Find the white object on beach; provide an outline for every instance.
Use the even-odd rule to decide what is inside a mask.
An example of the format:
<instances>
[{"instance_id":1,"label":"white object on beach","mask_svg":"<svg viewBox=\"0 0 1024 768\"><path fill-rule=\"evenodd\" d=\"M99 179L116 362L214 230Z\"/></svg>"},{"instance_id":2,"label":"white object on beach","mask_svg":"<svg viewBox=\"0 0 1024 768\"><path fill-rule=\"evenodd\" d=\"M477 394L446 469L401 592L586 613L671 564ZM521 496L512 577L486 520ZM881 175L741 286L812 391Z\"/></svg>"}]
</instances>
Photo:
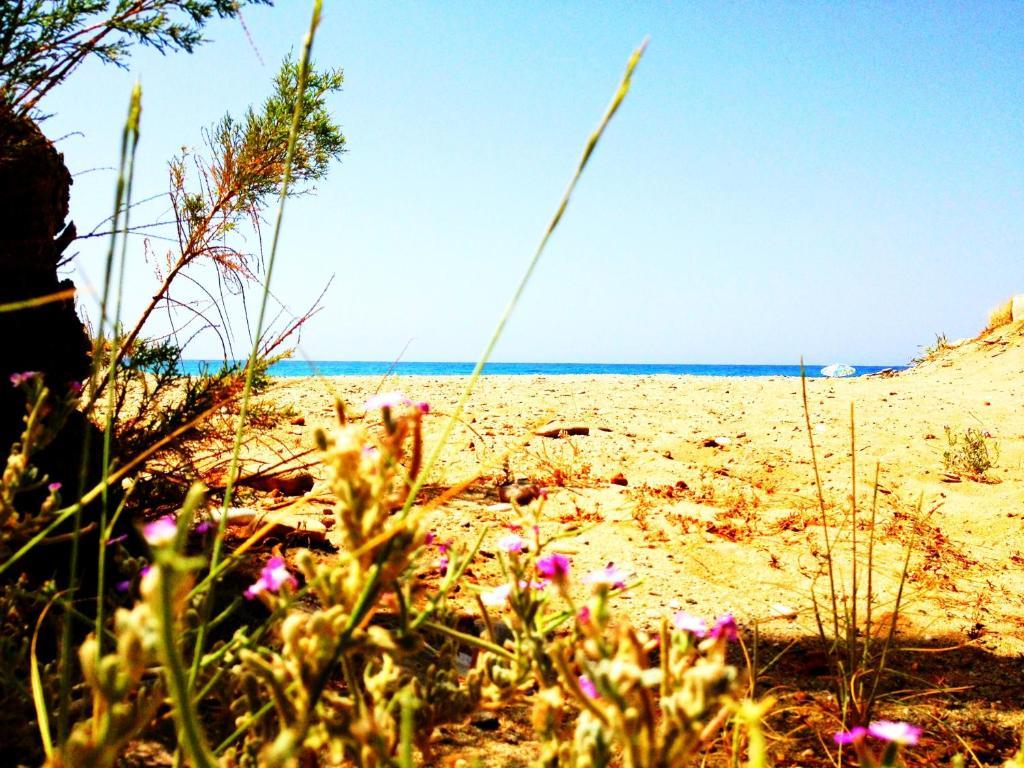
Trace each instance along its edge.
<instances>
[{"instance_id":1,"label":"white object on beach","mask_svg":"<svg viewBox=\"0 0 1024 768\"><path fill-rule=\"evenodd\" d=\"M796 610L785 605L776 603L771 606L771 609L774 615L780 618L788 620L794 620L797 618L798 614Z\"/></svg>"},{"instance_id":2,"label":"white object on beach","mask_svg":"<svg viewBox=\"0 0 1024 768\"><path fill-rule=\"evenodd\" d=\"M847 364L833 363L821 369L821 375L827 377L832 378L847 377L853 375L857 370L853 367Z\"/></svg>"}]
</instances>

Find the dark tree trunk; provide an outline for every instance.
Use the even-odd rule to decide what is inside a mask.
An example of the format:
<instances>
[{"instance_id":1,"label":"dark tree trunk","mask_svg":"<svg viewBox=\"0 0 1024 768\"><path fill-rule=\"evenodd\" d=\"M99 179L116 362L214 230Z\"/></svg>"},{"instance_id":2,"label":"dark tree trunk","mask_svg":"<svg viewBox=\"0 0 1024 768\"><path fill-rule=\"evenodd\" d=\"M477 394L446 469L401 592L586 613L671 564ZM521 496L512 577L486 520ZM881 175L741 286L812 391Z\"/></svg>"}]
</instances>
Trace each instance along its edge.
<instances>
[{"instance_id":1,"label":"dark tree trunk","mask_svg":"<svg viewBox=\"0 0 1024 768\"><path fill-rule=\"evenodd\" d=\"M75 237L75 225L66 223L72 179L62 157L30 119L15 115L0 103L0 305L45 296L73 287L71 281L58 279L57 266L63 251ZM14 442L20 440L25 412L25 394L7 380L13 372L40 371L55 398L64 399L70 385L87 377L90 365L90 342L72 299L23 310L0 312L0 468ZM96 453L97 429L77 410L50 444L31 460L50 481L60 481L65 489L64 499L73 498L78 489L83 445L88 439ZM38 744L32 733L33 710L22 686L0 684L0 733L0 764L39 763ZM5 579L27 572L26 595L41 581L55 575L62 589L69 584L69 546L62 543L35 547ZM9 554L38 527L30 521L6 533L12 538L0 543L0 551ZM31 519L47 492L43 489L17 497L18 511ZM85 582L95 582L97 540L91 535L83 560ZM40 607L22 599L5 620L8 631L20 610L31 625ZM53 658L55 635L48 629L43 634L43 658ZM99 477L94 460L86 476ZM85 519L96 514L91 508Z\"/></svg>"},{"instance_id":2,"label":"dark tree trunk","mask_svg":"<svg viewBox=\"0 0 1024 768\"><path fill-rule=\"evenodd\" d=\"M61 156L31 120L15 115L0 105L0 304L43 296L73 287L71 280L59 280L56 269L62 252L75 237L74 223L65 224L72 180ZM90 359L89 340L71 299L26 310L0 313L0 451L4 452L20 435L24 410L23 396L5 380L14 372L40 371L55 397L64 397L71 382L80 382L88 375Z\"/></svg>"},{"instance_id":3,"label":"dark tree trunk","mask_svg":"<svg viewBox=\"0 0 1024 768\"><path fill-rule=\"evenodd\" d=\"M72 179L61 155L30 119L15 115L0 105L0 304L47 296L73 287L72 281L58 279L57 268L63 252L76 235L73 223L66 223ZM54 400L60 401L69 396L69 388L89 376L91 352L87 331L77 314L73 298L21 310L0 312L0 468L24 429L25 394L6 380L12 373L35 371L42 374ZM101 479L100 431L80 412L73 410L53 440L29 459L48 482L61 482L63 499L76 499L83 479L85 491ZM55 543L42 542L26 555L16 572L28 572L35 580L55 576L63 587L70 583L69 546L59 535ZM48 492L44 488L17 496L16 506L28 523L10 531L6 543L7 554L30 537L43 521L32 522ZM99 509L96 503L83 511L82 520L86 532L78 574L83 588L94 583L97 563L93 548L97 526L88 524L97 518ZM54 534L68 533L70 522Z\"/></svg>"}]
</instances>

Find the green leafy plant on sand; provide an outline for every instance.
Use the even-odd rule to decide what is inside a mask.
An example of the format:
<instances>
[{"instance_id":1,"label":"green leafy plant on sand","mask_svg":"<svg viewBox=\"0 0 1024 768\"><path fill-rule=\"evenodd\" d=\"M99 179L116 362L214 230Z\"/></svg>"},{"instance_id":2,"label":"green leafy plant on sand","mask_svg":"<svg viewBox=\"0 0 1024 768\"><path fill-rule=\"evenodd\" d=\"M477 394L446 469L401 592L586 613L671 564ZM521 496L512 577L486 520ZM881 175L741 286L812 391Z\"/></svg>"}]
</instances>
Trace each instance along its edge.
<instances>
[{"instance_id":1,"label":"green leafy plant on sand","mask_svg":"<svg viewBox=\"0 0 1024 768\"><path fill-rule=\"evenodd\" d=\"M991 440L991 436L987 432L974 428L968 428L959 435L946 425L945 432L949 447L943 454L943 465L946 470L979 482L988 481L987 472L996 466L999 456L998 444Z\"/></svg>"},{"instance_id":2,"label":"green leafy plant on sand","mask_svg":"<svg viewBox=\"0 0 1024 768\"><path fill-rule=\"evenodd\" d=\"M306 60L300 77L299 64L286 59L275 81L273 92L258 111L250 109L240 123L227 116L210 131L206 157L195 154L172 161L170 195L175 218L178 250L169 254L160 284L128 333L119 333L122 277L118 277L116 291L108 278L95 348L105 353L94 356L94 375L87 389L86 413L95 406L105 410L103 472L143 454L160 463L159 469L145 473L146 482L135 488L140 501L163 492L163 504L181 499L180 492L168 493L170 486L159 481L168 475L167 453L173 448L178 488L185 488L197 474L181 439L213 412L227 411L239 415L238 429L228 426L227 435L235 434L236 454L239 434L257 414L244 408L250 394L265 378L268 363L285 339L299 328L308 314L273 335L264 324L267 291L263 291L259 320L251 339L252 352L245 364L230 364L214 375L194 377L183 384L173 381L181 355L176 337L150 343L141 335L154 311L165 305L169 313L185 308L207 325L230 335L227 308L214 300L221 322L210 320L171 290L185 278L201 285L189 269L205 265L214 270L222 298L227 293L244 294L246 287L262 281L255 263L263 260L232 245L246 223L259 232L261 219L275 196L280 200L303 190L302 184L319 180L342 151L345 140L325 109L324 98L341 87L341 72L317 73ZM126 256L126 235L122 235L119 264L113 257L118 230L127 233L131 183L129 163L124 204L115 211L109 265L123 273ZM113 508L105 486L102 493L99 593L105 588L105 550ZM97 650L103 650L101 627L104 604L97 603ZM269 278L271 258L264 272Z\"/></svg>"}]
</instances>

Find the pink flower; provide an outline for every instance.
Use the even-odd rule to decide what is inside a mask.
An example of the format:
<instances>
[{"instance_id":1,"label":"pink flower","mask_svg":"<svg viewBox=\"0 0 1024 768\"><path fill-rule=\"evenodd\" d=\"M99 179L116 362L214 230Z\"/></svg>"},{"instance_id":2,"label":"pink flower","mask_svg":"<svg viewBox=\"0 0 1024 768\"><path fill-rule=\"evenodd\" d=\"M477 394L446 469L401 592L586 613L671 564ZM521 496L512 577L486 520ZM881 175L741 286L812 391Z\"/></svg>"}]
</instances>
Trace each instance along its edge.
<instances>
[{"instance_id":1,"label":"pink flower","mask_svg":"<svg viewBox=\"0 0 1024 768\"><path fill-rule=\"evenodd\" d=\"M61 490L62 484L59 482L53 482L48 485L48 489L51 494L55 494Z\"/></svg>"},{"instance_id":2,"label":"pink flower","mask_svg":"<svg viewBox=\"0 0 1024 768\"><path fill-rule=\"evenodd\" d=\"M430 413L430 404L426 401L420 401L413 404L422 414L426 414Z\"/></svg>"},{"instance_id":3,"label":"pink flower","mask_svg":"<svg viewBox=\"0 0 1024 768\"><path fill-rule=\"evenodd\" d=\"M26 372L14 373L9 376L11 384L15 387L19 387L39 375L39 373L35 371L24 371Z\"/></svg>"},{"instance_id":4,"label":"pink flower","mask_svg":"<svg viewBox=\"0 0 1024 768\"><path fill-rule=\"evenodd\" d=\"M586 696L591 699L596 699L600 698L600 694L597 689L596 686L589 676L585 675L578 676L579 687Z\"/></svg>"},{"instance_id":5,"label":"pink flower","mask_svg":"<svg viewBox=\"0 0 1024 768\"><path fill-rule=\"evenodd\" d=\"M438 564L439 571L441 576L445 576L447 574L449 562L449 558L446 556L444 556L439 559Z\"/></svg>"},{"instance_id":6,"label":"pink flower","mask_svg":"<svg viewBox=\"0 0 1024 768\"><path fill-rule=\"evenodd\" d=\"M514 534L510 534L501 538L497 543L499 548L508 553L522 553L526 547L526 541L519 536Z\"/></svg>"},{"instance_id":7,"label":"pink flower","mask_svg":"<svg viewBox=\"0 0 1024 768\"><path fill-rule=\"evenodd\" d=\"M708 630L705 620L684 611L679 611L673 615L673 624L676 628L690 633L698 638L703 638L707 636Z\"/></svg>"},{"instance_id":8,"label":"pink flower","mask_svg":"<svg viewBox=\"0 0 1024 768\"><path fill-rule=\"evenodd\" d=\"M624 589L626 585L627 573L610 562L604 569L598 570L590 573L583 577L584 583L618 589Z\"/></svg>"},{"instance_id":9,"label":"pink flower","mask_svg":"<svg viewBox=\"0 0 1024 768\"><path fill-rule=\"evenodd\" d=\"M382 393L369 398L363 406L366 411L374 410L391 409L403 405L410 405L413 403L402 392L392 392Z\"/></svg>"},{"instance_id":10,"label":"pink flower","mask_svg":"<svg viewBox=\"0 0 1024 768\"><path fill-rule=\"evenodd\" d=\"M567 579L570 565L570 561L568 557L562 554L557 553L553 553L537 560L536 566L538 573L558 583L564 582Z\"/></svg>"},{"instance_id":11,"label":"pink flower","mask_svg":"<svg viewBox=\"0 0 1024 768\"><path fill-rule=\"evenodd\" d=\"M591 612L588 606L585 606L579 610L576 617L578 623L582 625L589 624L591 620Z\"/></svg>"},{"instance_id":12,"label":"pink flower","mask_svg":"<svg viewBox=\"0 0 1024 768\"><path fill-rule=\"evenodd\" d=\"M848 745L861 741L867 733L867 729L861 726L857 726L849 731L841 731L834 734L833 739L838 745Z\"/></svg>"},{"instance_id":13,"label":"pink flower","mask_svg":"<svg viewBox=\"0 0 1024 768\"><path fill-rule=\"evenodd\" d=\"M262 592L266 591L277 593L286 583L293 587L297 586L297 580L288 571L285 561L279 557L271 557L261 571L260 576L254 584L247 588L244 594L247 599L252 599Z\"/></svg>"},{"instance_id":14,"label":"pink flower","mask_svg":"<svg viewBox=\"0 0 1024 768\"><path fill-rule=\"evenodd\" d=\"M177 535L177 524L175 519L172 515L167 515L149 523L143 527L143 535L147 542L152 546L157 546L162 545L174 540Z\"/></svg>"},{"instance_id":15,"label":"pink flower","mask_svg":"<svg viewBox=\"0 0 1024 768\"><path fill-rule=\"evenodd\" d=\"M922 733L922 728L905 722L881 721L876 721L869 724L868 733L877 739L901 745L916 745Z\"/></svg>"},{"instance_id":16,"label":"pink flower","mask_svg":"<svg viewBox=\"0 0 1024 768\"><path fill-rule=\"evenodd\" d=\"M72 381L68 383L68 391L75 395L80 395L83 390L83 383L79 381Z\"/></svg>"},{"instance_id":17,"label":"pink flower","mask_svg":"<svg viewBox=\"0 0 1024 768\"><path fill-rule=\"evenodd\" d=\"M432 532L426 532L424 540L424 544L428 546L432 544L436 538L436 535Z\"/></svg>"},{"instance_id":18,"label":"pink flower","mask_svg":"<svg viewBox=\"0 0 1024 768\"><path fill-rule=\"evenodd\" d=\"M734 617L731 613L727 613L717 619L711 629L709 635L714 638L723 638L728 641L735 641L738 637L738 627Z\"/></svg>"}]
</instances>

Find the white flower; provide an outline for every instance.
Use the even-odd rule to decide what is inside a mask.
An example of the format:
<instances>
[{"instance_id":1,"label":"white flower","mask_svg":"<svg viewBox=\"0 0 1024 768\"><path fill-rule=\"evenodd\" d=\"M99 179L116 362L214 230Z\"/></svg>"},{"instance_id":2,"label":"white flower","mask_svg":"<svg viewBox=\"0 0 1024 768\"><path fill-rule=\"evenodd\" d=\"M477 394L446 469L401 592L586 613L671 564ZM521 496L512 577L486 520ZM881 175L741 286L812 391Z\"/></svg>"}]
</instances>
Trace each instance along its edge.
<instances>
[{"instance_id":1,"label":"white flower","mask_svg":"<svg viewBox=\"0 0 1024 768\"><path fill-rule=\"evenodd\" d=\"M484 605L490 607L499 607L504 606L507 602L512 588L512 584L505 584L488 592L484 592L479 596Z\"/></svg>"}]
</instances>

